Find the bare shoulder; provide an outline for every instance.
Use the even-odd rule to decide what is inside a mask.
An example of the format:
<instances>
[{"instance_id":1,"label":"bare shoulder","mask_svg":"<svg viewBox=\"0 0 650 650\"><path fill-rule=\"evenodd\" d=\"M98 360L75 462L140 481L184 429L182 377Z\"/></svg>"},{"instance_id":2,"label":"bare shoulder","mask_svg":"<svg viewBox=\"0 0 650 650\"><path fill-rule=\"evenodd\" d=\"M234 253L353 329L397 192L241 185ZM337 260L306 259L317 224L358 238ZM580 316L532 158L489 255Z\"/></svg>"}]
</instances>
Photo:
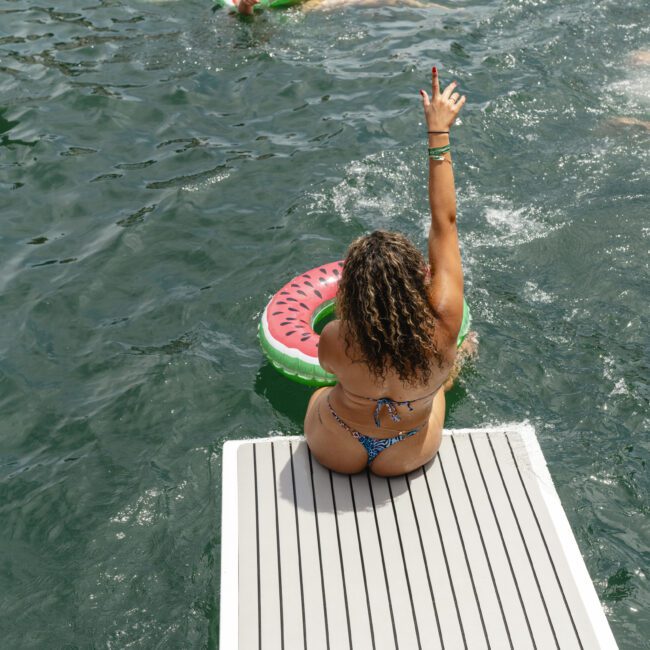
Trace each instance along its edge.
<instances>
[{"instance_id":1,"label":"bare shoulder","mask_svg":"<svg viewBox=\"0 0 650 650\"><path fill-rule=\"evenodd\" d=\"M339 356L340 346L340 320L333 320L324 327L320 335L318 347L319 353L319 360L320 364L326 371L335 373L335 368Z\"/></svg>"},{"instance_id":2,"label":"bare shoulder","mask_svg":"<svg viewBox=\"0 0 650 650\"><path fill-rule=\"evenodd\" d=\"M340 331L340 320L336 319L326 324L321 332L320 337L322 342L324 340L328 342L333 343L339 339Z\"/></svg>"}]
</instances>

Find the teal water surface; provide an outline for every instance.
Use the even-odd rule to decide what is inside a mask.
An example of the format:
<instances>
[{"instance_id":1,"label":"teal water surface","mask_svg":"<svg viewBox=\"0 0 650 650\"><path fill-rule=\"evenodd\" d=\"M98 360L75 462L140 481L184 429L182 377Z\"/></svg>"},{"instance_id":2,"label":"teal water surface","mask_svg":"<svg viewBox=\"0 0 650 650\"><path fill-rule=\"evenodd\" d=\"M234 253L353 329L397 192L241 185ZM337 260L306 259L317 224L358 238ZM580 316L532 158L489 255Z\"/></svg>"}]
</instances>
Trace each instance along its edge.
<instances>
[{"instance_id":1,"label":"teal water surface","mask_svg":"<svg viewBox=\"0 0 650 650\"><path fill-rule=\"evenodd\" d=\"M425 139L418 93L436 63L446 81L456 78L469 98L453 137L466 291L480 338L480 354L449 396L447 426L460 427L528 420L535 426L552 475L620 648L648 648L650 592L647 575L650 557L649 490L648 201L650 70L639 51L650 49L647 1L465 0L440 8L349 8L327 13L291 10L240 20L201 1L59 0L55 9L36 0L0 0L0 647L8 648L218 648L221 449L227 439L299 433L310 390L279 377L265 362L255 337L258 318L271 293L300 271L342 257L351 239L376 227L402 230L423 246L427 224Z\"/></svg>"}]
</instances>

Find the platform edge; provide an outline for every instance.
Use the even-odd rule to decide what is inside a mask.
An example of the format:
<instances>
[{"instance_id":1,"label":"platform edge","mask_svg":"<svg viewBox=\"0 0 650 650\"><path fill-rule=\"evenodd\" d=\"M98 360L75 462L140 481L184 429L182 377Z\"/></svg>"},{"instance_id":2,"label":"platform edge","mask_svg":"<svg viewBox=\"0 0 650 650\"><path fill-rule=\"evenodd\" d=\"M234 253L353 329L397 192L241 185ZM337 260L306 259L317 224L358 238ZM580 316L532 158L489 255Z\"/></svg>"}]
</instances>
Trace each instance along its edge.
<instances>
[{"instance_id":1,"label":"platform edge","mask_svg":"<svg viewBox=\"0 0 650 650\"><path fill-rule=\"evenodd\" d=\"M617 644L583 557L567 516L555 487L540 445L533 427L529 425L521 430L521 438L529 458L532 470L537 479L542 496L562 544L571 573L584 604L590 621L600 644L599 650L618 650Z\"/></svg>"},{"instance_id":2,"label":"platform edge","mask_svg":"<svg viewBox=\"0 0 650 650\"><path fill-rule=\"evenodd\" d=\"M238 501L237 474L237 451L240 446L252 441L242 440L226 441L223 447L222 458L222 505L221 528L221 566L220 589L220 614L219 647L223 650L236 650L238 646Z\"/></svg>"}]
</instances>

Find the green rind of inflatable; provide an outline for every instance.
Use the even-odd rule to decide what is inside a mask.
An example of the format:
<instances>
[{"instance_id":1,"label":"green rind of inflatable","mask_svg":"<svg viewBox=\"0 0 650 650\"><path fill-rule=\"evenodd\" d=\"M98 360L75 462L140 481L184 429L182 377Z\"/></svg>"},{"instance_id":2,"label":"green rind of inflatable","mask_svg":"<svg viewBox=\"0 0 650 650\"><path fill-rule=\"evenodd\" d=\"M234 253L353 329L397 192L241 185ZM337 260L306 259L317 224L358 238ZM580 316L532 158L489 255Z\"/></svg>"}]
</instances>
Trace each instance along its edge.
<instances>
[{"instance_id":1,"label":"green rind of inflatable","mask_svg":"<svg viewBox=\"0 0 650 650\"><path fill-rule=\"evenodd\" d=\"M459 348L463 342L469 332L471 324L471 314L467 303L464 299L463 306L463 313L461 325L457 341L457 347Z\"/></svg>"},{"instance_id":2,"label":"green rind of inflatable","mask_svg":"<svg viewBox=\"0 0 650 650\"><path fill-rule=\"evenodd\" d=\"M263 351L270 362L276 370L289 379L308 386L315 387L330 386L336 384L336 378L333 374L328 373L317 363L310 363L284 353L272 345L265 335L261 321L258 330L258 335Z\"/></svg>"},{"instance_id":3,"label":"green rind of inflatable","mask_svg":"<svg viewBox=\"0 0 650 650\"><path fill-rule=\"evenodd\" d=\"M314 312L311 319L311 327L316 331L321 331L316 329L318 324L329 317L334 315L335 311L335 299L331 299L323 302Z\"/></svg>"},{"instance_id":4,"label":"green rind of inflatable","mask_svg":"<svg viewBox=\"0 0 650 650\"><path fill-rule=\"evenodd\" d=\"M304 0L272 0L268 5L269 8L280 8L293 6L300 3Z\"/></svg>"},{"instance_id":5,"label":"green rind of inflatable","mask_svg":"<svg viewBox=\"0 0 650 650\"><path fill-rule=\"evenodd\" d=\"M258 329L258 336L262 348L265 355L276 370L289 379L298 383L312 387L322 387L335 385L337 381L336 376L327 372L317 363L313 364L286 354L275 348L265 335L261 320ZM457 347L460 347L469 332L471 324L471 314L466 301L463 303L463 316L460 330L457 341ZM325 303L312 315L312 328L319 321L334 313L334 300Z\"/></svg>"}]
</instances>

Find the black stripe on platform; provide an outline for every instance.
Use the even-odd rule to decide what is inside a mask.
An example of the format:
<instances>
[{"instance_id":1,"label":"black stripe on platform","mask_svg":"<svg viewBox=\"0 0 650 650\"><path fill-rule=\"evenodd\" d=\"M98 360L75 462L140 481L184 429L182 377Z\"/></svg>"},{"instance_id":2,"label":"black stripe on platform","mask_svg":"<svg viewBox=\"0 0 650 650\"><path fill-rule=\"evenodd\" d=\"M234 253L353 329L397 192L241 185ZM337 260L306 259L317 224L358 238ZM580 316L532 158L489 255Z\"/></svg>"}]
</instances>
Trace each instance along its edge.
<instances>
[{"instance_id":1,"label":"black stripe on platform","mask_svg":"<svg viewBox=\"0 0 650 650\"><path fill-rule=\"evenodd\" d=\"M581 650L585 650L582 642L567 599L562 585L560 581L558 573L545 537L525 484L513 449L509 438L506 432L505 437L507 442L522 486L526 495L527 500L534 518L553 570L554 575L562 596L565 606L570 618L575 635Z\"/></svg>"},{"instance_id":2,"label":"black stripe on platform","mask_svg":"<svg viewBox=\"0 0 650 650\"><path fill-rule=\"evenodd\" d=\"M365 591L367 608L369 618L372 646L373 650L376 650L372 614L370 606L364 558L360 535L356 505L351 476L348 476L349 486L350 490L354 514L359 552Z\"/></svg>"},{"instance_id":3,"label":"black stripe on platform","mask_svg":"<svg viewBox=\"0 0 650 650\"><path fill-rule=\"evenodd\" d=\"M414 606L413 598L409 575L405 556L400 528L395 505L392 490L390 479L386 479L396 526L396 527L402 560L407 586L417 641L419 650L422 650L418 624Z\"/></svg>"},{"instance_id":4,"label":"black stripe on platform","mask_svg":"<svg viewBox=\"0 0 650 650\"><path fill-rule=\"evenodd\" d=\"M511 575L513 579L519 600L525 619L530 638L535 650L537 647L524 603L508 549L499 520L496 514L496 512L483 472L473 440L472 436L468 436L472 447L482 481L492 512L506 556Z\"/></svg>"},{"instance_id":5,"label":"black stripe on platform","mask_svg":"<svg viewBox=\"0 0 650 650\"><path fill-rule=\"evenodd\" d=\"M313 501L316 531L319 563L323 604L326 640L326 644L327 650L330 650L329 629L326 597L325 590L323 569L321 543L316 494L314 483L314 478L312 458L311 452L308 447L308 453L310 473Z\"/></svg>"},{"instance_id":6,"label":"black stripe on platform","mask_svg":"<svg viewBox=\"0 0 650 650\"><path fill-rule=\"evenodd\" d=\"M300 585L301 611L302 621L303 639L306 649L306 622L304 597L303 576L302 567L301 548L300 533L297 502L296 491L294 466L293 453L293 447L291 442L289 442L290 460L291 474L293 495L297 542L298 554L298 562Z\"/></svg>"},{"instance_id":7,"label":"black stripe on platform","mask_svg":"<svg viewBox=\"0 0 650 650\"><path fill-rule=\"evenodd\" d=\"M352 650L352 644L351 625L350 620L345 572L340 533L336 500L333 483L333 478L331 470L328 470L331 490L337 538L339 556L341 571L346 618L349 644L349 649Z\"/></svg>"},{"instance_id":8,"label":"black stripe on platform","mask_svg":"<svg viewBox=\"0 0 650 650\"><path fill-rule=\"evenodd\" d=\"M468 650L466 638L455 589L450 569L447 555L437 514L435 507L431 489L428 479L428 474L424 466L421 469L424 477L435 522L440 542L445 565L451 590L460 630L465 650ZM431 466L432 468L436 462L439 462L439 455L436 455Z\"/></svg>"},{"instance_id":9,"label":"black stripe on platform","mask_svg":"<svg viewBox=\"0 0 650 650\"><path fill-rule=\"evenodd\" d=\"M384 553L383 546L379 524L376 510L376 506L371 481L370 472L366 469L366 474L373 508L373 512L382 562L382 566L389 608L394 639L396 648L399 648L399 644L397 636L391 597L388 580ZM373 648L374 646L374 639L373 641Z\"/></svg>"},{"instance_id":10,"label":"black stripe on platform","mask_svg":"<svg viewBox=\"0 0 650 650\"><path fill-rule=\"evenodd\" d=\"M515 509L505 480L503 476L499 462L491 440L489 434L487 437L497 468L500 477L514 518L520 535L537 588L539 594L543 605L547 620L553 635L557 650L561 650L557 637L550 615L546 601L544 597L528 546Z\"/></svg>"},{"instance_id":11,"label":"black stripe on platform","mask_svg":"<svg viewBox=\"0 0 650 650\"><path fill-rule=\"evenodd\" d=\"M474 594L484 635L488 648L491 648L480 602L479 601L475 583L466 548L455 507L451 495L451 493L440 454L438 454L438 460L449 499L461 544Z\"/></svg>"},{"instance_id":12,"label":"black stripe on platform","mask_svg":"<svg viewBox=\"0 0 650 650\"><path fill-rule=\"evenodd\" d=\"M426 573L427 580L432 602L438 635L442 649L444 650L444 644L436 601L431 579L430 572L426 555L421 531L414 500L411 489L409 477L406 474L405 479L410 499L417 531L424 564Z\"/></svg>"},{"instance_id":13,"label":"black stripe on platform","mask_svg":"<svg viewBox=\"0 0 650 650\"><path fill-rule=\"evenodd\" d=\"M472 512L475 523L478 531L481 544L487 564L493 587L497 600L502 619L507 635L511 650L514 650L509 628L504 612L501 597L496 582L492 566L485 542L482 530L477 516L476 511L466 478L462 463L454 437L451 436L452 445L454 449L462 479Z\"/></svg>"}]
</instances>

